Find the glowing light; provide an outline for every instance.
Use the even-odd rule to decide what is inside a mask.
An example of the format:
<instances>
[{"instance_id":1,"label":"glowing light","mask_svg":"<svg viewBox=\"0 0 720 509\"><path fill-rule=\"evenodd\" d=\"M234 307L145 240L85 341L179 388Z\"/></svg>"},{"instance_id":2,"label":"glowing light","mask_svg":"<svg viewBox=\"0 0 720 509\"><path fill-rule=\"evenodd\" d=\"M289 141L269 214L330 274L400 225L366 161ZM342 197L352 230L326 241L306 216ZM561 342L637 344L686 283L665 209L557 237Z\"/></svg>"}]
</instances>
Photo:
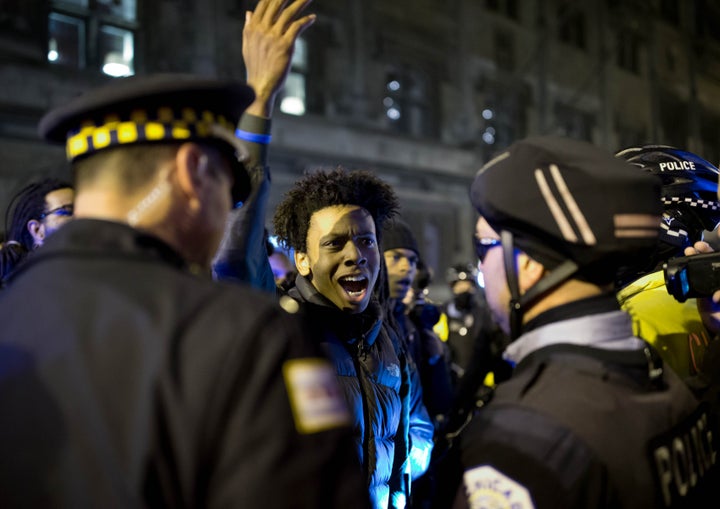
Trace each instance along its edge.
<instances>
[{"instance_id":1,"label":"glowing light","mask_svg":"<svg viewBox=\"0 0 720 509\"><path fill-rule=\"evenodd\" d=\"M386 114L390 119L394 120L398 120L401 116L401 115L400 111L396 108L393 107L388 109Z\"/></svg>"},{"instance_id":2,"label":"glowing light","mask_svg":"<svg viewBox=\"0 0 720 509\"><path fill-rule=\"evenodd\" d=\"M297 97L287 96L282 99L280 107L281 111L288 114L299 116L305 114L305 103L301 98Z\"/></svg>"},{"instance_id":3,"label":"glowing light","mask_svg":"<svg viewBox=\"0 0 720 509\"><path fill-rule=\"evenodd\" d=\"M482 138L485 143L491 145L489 144L494 144L495 140L495 139L494 135L487 131L483 133Z\"/></svg>"},{"instance_id":4,"label":"glowing light","mask_svg":"<svg viewBox=\"0 0 720 509\"><path fill-rule=\"evenodd\" d=\"M57 42L55 38L51 38L49 41L48 49L49 47L48 56L47 54L48 61L53 62L57 61L59 58L59 53L57 50Z\"/></svg>"},{"instance_id":5,"label":"glowing light","mask_svg":"<svg viewBox=\"0 0 720 509\"><path fill-rule=\"evenodd\" d=\"M482 117L487 120L489 120L493 118L494 114L492 110L490 109L484 109L482 112Z\"/></svg>"},{"instance_id":6,"label":"glowing light","mask_svg":"<svg viewBox=\"0 0 720 509\"><path fill-rule=\"evenodd\" d=\"M400 90L401 86L399 82L397 80L393 80L387 83L387 88L392 91L396 91Z\"/></svg>"},{"instance_id":7,"label":"glowing light","mask_svg":"<svg viewBox=\"0 0 720 509\"><path fill-rule=\"evenodd\" d=\"M113 77L119 77L131 75L132 73L127 61L122 55L116 52L111 52L106 55L102 71L106 74Z\"/></svg>"}]
</instances>

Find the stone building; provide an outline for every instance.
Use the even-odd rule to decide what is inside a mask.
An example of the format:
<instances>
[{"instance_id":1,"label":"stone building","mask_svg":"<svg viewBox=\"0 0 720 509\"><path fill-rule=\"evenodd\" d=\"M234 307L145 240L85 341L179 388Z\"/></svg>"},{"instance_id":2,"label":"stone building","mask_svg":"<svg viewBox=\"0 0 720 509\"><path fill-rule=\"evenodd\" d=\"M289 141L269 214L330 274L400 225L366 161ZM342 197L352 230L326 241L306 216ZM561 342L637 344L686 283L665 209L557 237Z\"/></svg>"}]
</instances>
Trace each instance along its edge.
<instances>
[{"instance_id":1,"label":"stone building","mask_svg":"<svg viewBox=\"0 0 720 509\"><path fill-rule=\"evenodd\" d=\"M467 198L467 186L476 170L494 153L526 134L553 133L589 140L613 150L637 143L669 143L696 151L715 163L720 162L720 0L546 0L315 0L309 7L319 18L298 46L294 66L275 116L271 159L274 185L271 208L303 170L325 165L372 169L396 187L403 205L403 213L421 241L429 265L440 275L452 263L472 260L471 237L475 217ZM242 79L241 34L245 10L254 8L253 0L1 0L0 7L0 206L4 211L11 196L20 186L42 174L69 175L62 148L48 147L38 140L34 127L43 112L89 87L113 78L106 75L176 71Z\"/></svg>"}]
</instances>

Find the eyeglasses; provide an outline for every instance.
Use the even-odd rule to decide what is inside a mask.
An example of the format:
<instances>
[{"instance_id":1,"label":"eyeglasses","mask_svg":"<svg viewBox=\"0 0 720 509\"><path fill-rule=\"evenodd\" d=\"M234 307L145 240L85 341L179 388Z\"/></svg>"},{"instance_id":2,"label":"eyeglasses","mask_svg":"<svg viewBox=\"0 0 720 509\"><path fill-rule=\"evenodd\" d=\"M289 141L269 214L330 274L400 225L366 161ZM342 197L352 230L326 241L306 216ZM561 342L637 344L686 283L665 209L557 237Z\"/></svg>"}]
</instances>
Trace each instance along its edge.
<instances>
[{"instance_id":1,"label":"eyeglasses","mask_svg":"<svg viewBox=\"0 0 720 509\"><path fill-rule=\"evenodd\" d=\"M67 204L56 208L43 213L40 215L39 219L43 219L50 215L55 215L68 217L72 217L74 213L74 204Z\"/></svg>"},{"instance_id":2,"label":"eyeglasses","mask_svg":"<svg viewBox=\"0 0 720 509\"><path fill-rule=\"evenodd\" d=\"M494 247L501 245L501 240L494 238L478 238L473 236L474 245L476 253L481 263L484 263L485 258L489 250Z\"/></svg>"}]
</instances>

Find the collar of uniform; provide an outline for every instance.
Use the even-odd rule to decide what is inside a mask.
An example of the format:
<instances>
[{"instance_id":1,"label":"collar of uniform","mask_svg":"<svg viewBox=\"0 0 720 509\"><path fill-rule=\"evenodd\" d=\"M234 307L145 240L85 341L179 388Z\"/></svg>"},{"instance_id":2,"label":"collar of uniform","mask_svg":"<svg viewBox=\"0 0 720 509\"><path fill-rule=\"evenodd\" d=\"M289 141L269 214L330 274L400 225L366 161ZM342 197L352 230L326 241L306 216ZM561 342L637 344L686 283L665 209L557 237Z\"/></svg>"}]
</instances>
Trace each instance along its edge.
<instances>
[{"instance_id":1,"label":"collar of uniform","mask_svg":"<svg viewBox=\"0 0 720 509\"><path fill-rule=\"evenodd\" d=\"M578 300L552 308L540 314L522 326L523 333L529 332L535 329L549 324L554 322L576 318L588 315L617 311L620 307L614 294L610 293L603 294Z\"/></svg>"},{"instance_id":2,"label":"collar of uniform","mask_svg":"<svg viewBox=\"0 0 720 509\"><path fill-rule=\"evenodd\" d=\"M516 364L523 360L526 356L542 348L557 344L569 344L609 350L638 350L645 347L645 342L638 338L633 336L631 319L629 315L622 311L616 309L611 311L597 312L588 315L554 321L545 325L538 326L523 334L506 348L502 358L512 363Z\"/></svg>"},{"instance_id":3,"label":"collar of uniform","mask_svg":"<svg viewBox=\"0 0 720 509\"><path fill-rule=\"evenodd\" d=\"M169 245L157 237L137 230L124 223L93 219L76 219L66 224L49 238L34 258L33 263L52 257L92 256L115 257L122 258L135 257L155 259L176 267L184 269L188 267L184 259Z\"/></svg>"}]
</instances>

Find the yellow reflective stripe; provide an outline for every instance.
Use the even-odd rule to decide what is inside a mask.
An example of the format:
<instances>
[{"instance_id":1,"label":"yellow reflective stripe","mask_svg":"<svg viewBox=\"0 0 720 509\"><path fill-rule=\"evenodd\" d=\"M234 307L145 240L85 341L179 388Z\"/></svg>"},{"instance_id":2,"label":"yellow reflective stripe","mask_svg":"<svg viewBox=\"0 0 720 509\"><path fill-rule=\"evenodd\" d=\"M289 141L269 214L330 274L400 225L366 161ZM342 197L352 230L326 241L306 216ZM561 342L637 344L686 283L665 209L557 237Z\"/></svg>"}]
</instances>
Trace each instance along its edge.
<instances>
[{"instance_id":1,"label":"yellow reflective stripe","mask_svg":"<svg viewBox=\"0 0 720 509\"><path fill-rule=\"evenodd\" d=\"M96 129L92 136L93 144L93 149L97 150L108 147L111 142L110 130L104 127Z\"/></svg>"},{"instance_id":2,"label":"yellow reflective stripe","mask_svg":"<svg viewBox=\"0 0 720 509\"><path fill-rule=\"evenodd\" d=\"M171 137L174 139L186 139L190 138L191 134L190 130L185 123L178 122L172 125Z\"/></svg>"},{"instance_id":3,"label":"yellow reflective stripe","mask_svg":"<svg viewBox=\"0 0 720 509\"><path fill-rule=\"evenodd\" d=\"M122 144L136 142L138 138L138 127L135 123L129 122L123 122L118 125L117 133L118 135L118 142Z\"/></svg>"},{"instance_id":4,"label":"yellow reflective stripe","mask_svg":"<svg viewBox=\"0 0 720 509\"><path fill-rule=\"evenodd\" d=\"M156 122L150 122L145 125L145 136L147 140L151 141L162 140L165 136L165 129L164 125Z\"/></svg>"},{"instance_id":5,"label":"yellow reflective stripe","mask_svg":"<svg viewBox=\"0 0 720 509\"><path fill-rule=\"evenodd\" d=\"M70 138L68 141L66 148L67 155L70 160L74 159L74 158L87 152L88 148L87 137L81 133Z\"/></svg>"}]
</instances>

